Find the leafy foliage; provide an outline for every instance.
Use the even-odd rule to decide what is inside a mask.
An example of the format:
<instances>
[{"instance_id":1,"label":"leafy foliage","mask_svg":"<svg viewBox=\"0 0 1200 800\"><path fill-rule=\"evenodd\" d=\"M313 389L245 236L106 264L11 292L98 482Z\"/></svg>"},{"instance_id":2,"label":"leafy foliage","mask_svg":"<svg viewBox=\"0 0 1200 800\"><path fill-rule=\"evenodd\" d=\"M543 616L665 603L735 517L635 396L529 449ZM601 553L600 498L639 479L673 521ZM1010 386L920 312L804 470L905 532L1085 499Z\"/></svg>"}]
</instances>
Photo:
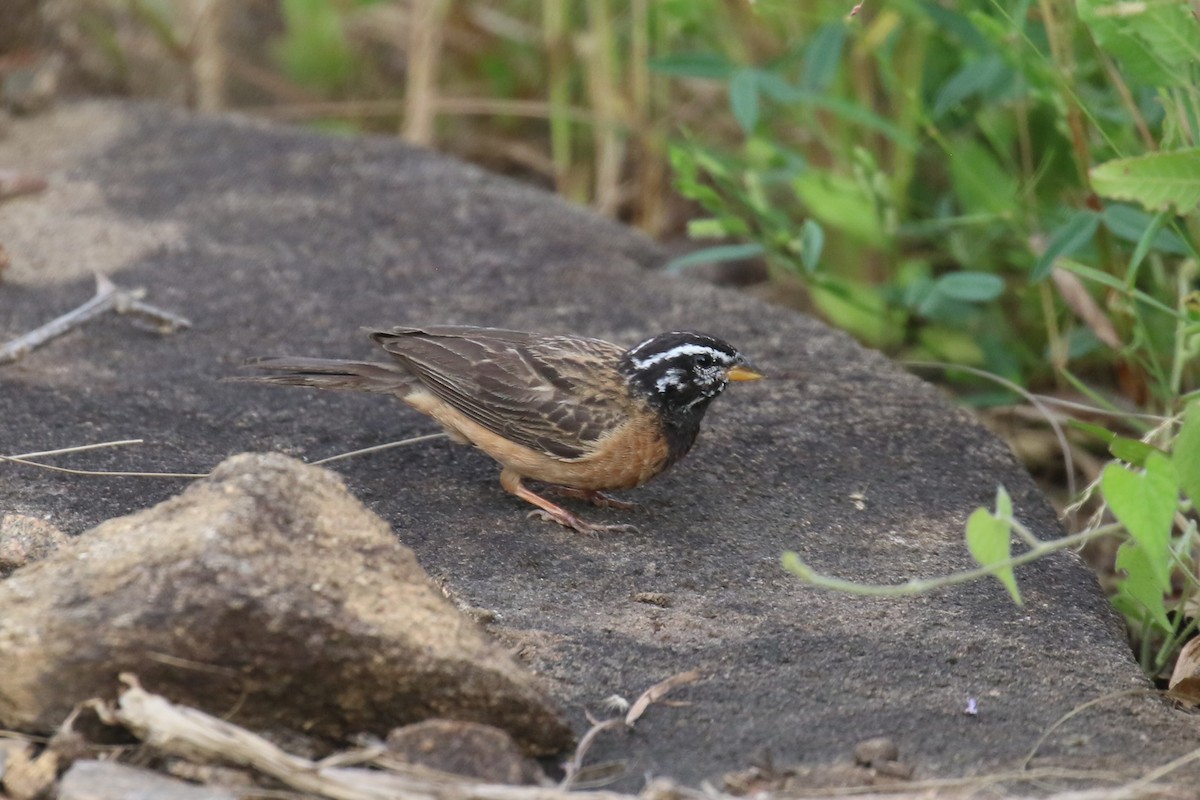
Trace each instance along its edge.
<instances>
[{"instance_id":1,"label":"leafy foliage","mask_svg":"<svg viewBox=\"0 0 1200 800\"><path fill-rule=\"evenodd\" d=\"M1077 430L1098 436L1114 457L1093 489L1115 520L1078 536L1121 535L1114 603L1143 634L1145 668L1156 671L1197 625L1182 608L1197 592L1196 506L1200 477L1200 402L1187 403L1200 388L1200 293L1196 289L1200 203L1200 23L1185 0L1150 3L1080 0L1073 6L1012 0L946 5L916 0L875 8L848 22L840 4L820 3L811 32L773 59L725 49L658 63L677 80L724 81L742 143L732 147L691 131L671 150L679 189L707 213L688 230L717 244L675 265L761 253L776 278L801 283L818 313L871 345L902 356L979 367L1025 388L1057 384L1115 412L1114 397L1164 421L1152 428L1142 416L1114 417L1114 430L1085 421ZM999 490L995 510L977 509L968 520L965 543L985 574L994 575L1020 603L1014 563L1053 550L1016 523L1008 494ZM786 562L809 581L846 590L792 557ZM1030 546L1024 555L1011 556L1014 533Z\"/></svg>"},{"instance_id":2,"label":"leafy foliage","mask_svg":"<svg viewBox=\"0 0 1200 800\"><path fill-rule=\"evenodd\" d=\"M676 80L725 81L732 115L744 137L741 147L715 146L692 133L672 149L678 188L710 215L690 229L696 235L757 243L777 278L801 281L819 313L869 344L909 358L950 360L978 366L1024 385L1075 382L1074 365L1089 373L1103 361L1134 361L1129 389L1168 405L1173 395L1164 363L1174 357L1170 321L1146 314L1175 309L1181 288L1170 274L1172 258L1195 258L1196 205L1200 202L1200 25L1183 0L1149 4L1080 0L1075 18L1062 6L1031 7L1028 2L908 3L888 5L848 21L840 4L820 3L813 30L775 58L750 58L729 48L661 57L653 65ZM1092 304L1111 319L1123 347L1117 350L1047 280L1069 257L1074 270L1093 282ZM1183 365L1179 386L1195 382L1195 366ZM1131 296L1129 304L1103 293L1112 287ZM763 18L783 13L778 5L764 4ZM709 258L732 257L734 251L713 249Z\"/></svg>"}]
</instances>

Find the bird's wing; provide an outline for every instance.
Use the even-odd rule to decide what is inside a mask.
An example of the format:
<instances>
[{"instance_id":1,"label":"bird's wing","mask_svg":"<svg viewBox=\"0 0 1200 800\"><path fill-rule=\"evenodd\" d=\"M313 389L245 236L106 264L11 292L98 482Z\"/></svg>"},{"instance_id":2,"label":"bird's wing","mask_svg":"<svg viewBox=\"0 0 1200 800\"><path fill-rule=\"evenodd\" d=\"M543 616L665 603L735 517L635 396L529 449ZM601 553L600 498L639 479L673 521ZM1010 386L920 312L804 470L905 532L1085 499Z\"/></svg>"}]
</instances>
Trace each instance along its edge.
<instances>
[{"instance_id":1,"label":"bird's wing","mask_svg":"<svg viewBox=\"0 0 1200 800\"><path fill-rule=\"evenodd\" d=\"M545 336L491 328L431 327L427 328L396 328L372 333L372 338L413 372L436 396L490 431L526 447L563 459L580 459L592 451L605 433L615 428L629 411L630 400L624 379L615 369L623 350L605 341L569 336Z\"/></svg>"}]
</instances>

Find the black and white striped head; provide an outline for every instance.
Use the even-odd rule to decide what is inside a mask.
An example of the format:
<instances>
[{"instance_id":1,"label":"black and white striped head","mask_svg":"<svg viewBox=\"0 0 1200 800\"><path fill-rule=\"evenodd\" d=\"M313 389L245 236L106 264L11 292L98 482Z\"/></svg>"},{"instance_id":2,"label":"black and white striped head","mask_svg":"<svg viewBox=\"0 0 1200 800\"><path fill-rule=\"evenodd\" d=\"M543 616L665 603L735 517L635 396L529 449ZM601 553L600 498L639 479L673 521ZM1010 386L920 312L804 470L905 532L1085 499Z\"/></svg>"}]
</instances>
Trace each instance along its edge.
<instances>
[{"instance_id":1,"label":"black and white striped head","mask_svg":"<svg viewBox=\"0 0 1200 800\"><path fill-rule=\"evenodd\" d=\"M755 380L763 377L740 352L721 339L701 333L676 331L657 335L633 347L623 355L618 368L634 389L663 411L669 421L696 419L703 415L709 403L723 391L729 381Z\"/></svg>"}]
</instances>

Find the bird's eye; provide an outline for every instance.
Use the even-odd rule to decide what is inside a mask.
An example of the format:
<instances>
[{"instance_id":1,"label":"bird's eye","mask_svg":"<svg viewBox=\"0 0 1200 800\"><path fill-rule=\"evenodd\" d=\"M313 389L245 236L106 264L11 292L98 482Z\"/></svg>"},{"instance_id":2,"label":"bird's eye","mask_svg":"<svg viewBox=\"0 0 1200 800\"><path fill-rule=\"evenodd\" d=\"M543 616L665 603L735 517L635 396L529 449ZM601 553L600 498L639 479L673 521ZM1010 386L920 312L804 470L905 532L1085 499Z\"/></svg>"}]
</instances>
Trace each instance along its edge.
<instances>
[{"instance_id":1,"label":"bird's eye","mask_svg":"<svg viewBox=\"0 0 1200 800\"><path fill-rule=\"evenodd\" d=\"M708 354L699 354L696 359L696 364L701 367L705 368L713 366L714 360L712 356Z\"/></svg>"}]
</instances>

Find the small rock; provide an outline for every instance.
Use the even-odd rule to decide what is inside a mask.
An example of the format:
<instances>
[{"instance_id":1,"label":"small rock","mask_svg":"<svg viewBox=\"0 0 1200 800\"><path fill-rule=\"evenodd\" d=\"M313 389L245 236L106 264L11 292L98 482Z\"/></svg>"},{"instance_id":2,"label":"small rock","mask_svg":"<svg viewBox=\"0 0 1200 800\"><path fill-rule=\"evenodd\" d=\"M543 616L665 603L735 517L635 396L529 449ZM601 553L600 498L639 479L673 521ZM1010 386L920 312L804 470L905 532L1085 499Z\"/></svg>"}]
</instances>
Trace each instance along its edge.
<instances>
[{"instance_id":1,"label":"small rock","mask_svg":"<svg viewBox=\"0 0 1200 800\"><path fill-rule=\"evenodd\" d=\"M147 770L112 762L86 760L76 762L63 776L56 800L134 800L138 798L152 798L156 800L236 800L237 794L220 787L197 785Z\"/></svg>"},{"instance_id":2,"label":"small rock","mask_svg":"<svg viewBox=\"0 0 1200 800\"><path fill-rule=\"evenodd\" d=\"M672 599L667 593L643 591L632 594L632 599L636 602L654 605L664 608L669 608L672 604Z\"/></svg>"},{"instance_id":3,"label":"small rock","mask_svg":"<svg viewBox=\"0 0 1200 800\"><path fill-rule=\"evenodd\" d=\"M534 679L437 592L409 549L399 543L387 524L362 506L332 473L277 454L234 456L180 495L145 511L103 523L29 570L21 570L0 584L0 727L52 732L78 702L92 697L115 698L118 673L133 672L150 691L221 716L236 708L233 723L285 738L296 730L331 745L359 731L381 736L396 725L436 717L488 723L507 730L529 754L555 754L570 745L571 731Z\"/></svg>"},{"instance_id":4,"label":"small rock","mask_svg":"<svg viewBox=\"0 0 1200 800\"><path fill-rule=\"evenodd\" d=\"M872 767L885 762L895 762L899 756L898 746L889 738L881 736L860 741L854 748L854 758L856 763L863 766Z\"/></svg>"},{"instance_id":5,"label":"small rock","mask_svg":"<svg viewBox=\"0 0 1200 800\"><path fill-rule=\"evenodd\" d=\"M543 776L539 768L523 756L515 741L505 731L483 724L439 719L426 721L395 729L388 734L386 742L389 754L409 764L414 764L491 783L508 784L537 784Z\"/></svg>"},{"instance_id":6,"label":"small rock","mask_svg":"<svg viewBox=\"0 0 1200 800\"><path fill-rule=\"evenodd\" d=\"M0 519L0 579L7 577L17 569L31 562L42 559L69 541L68 537L52 524L39 518L16 514L4 514Z\"/></svg>"}]
</instances>

